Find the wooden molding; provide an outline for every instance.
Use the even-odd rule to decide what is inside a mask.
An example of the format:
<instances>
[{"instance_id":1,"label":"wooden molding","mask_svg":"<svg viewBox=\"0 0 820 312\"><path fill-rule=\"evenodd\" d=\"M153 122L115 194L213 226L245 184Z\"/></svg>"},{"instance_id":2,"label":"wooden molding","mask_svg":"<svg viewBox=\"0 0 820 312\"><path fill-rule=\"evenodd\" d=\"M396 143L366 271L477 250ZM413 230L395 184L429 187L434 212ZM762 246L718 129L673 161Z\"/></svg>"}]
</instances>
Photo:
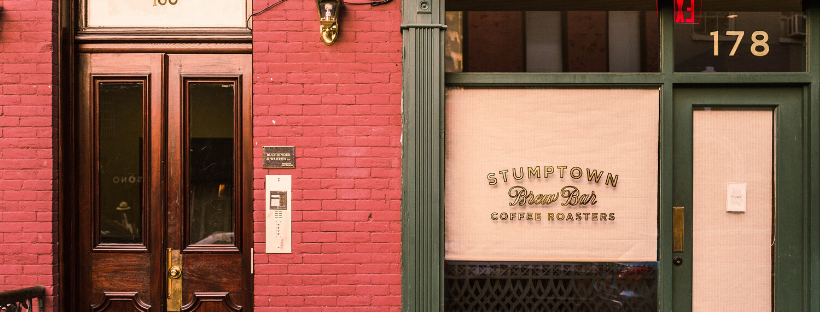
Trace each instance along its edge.
<instances>
[{"instance_id":1,"label":"wooden molding","mask_svg":"<svg viewBox=\"0 0 820 312\"><path fill-rule=\"evenodd\" d=\"M75 41L79 43L94 42L184 42L192 43L196 42L219 43L252 43L252 38L251 31L244 28L176 28L171 30L159 28L160 29L130 28L101 28L97 29L87 29L78 31L75 37Z\"/></svg>"},{"instance_id":2,"label":"wooden molding","mask_svg":"<svg viewBox=\"0 0 820 312\"><path fill-rule=\"evenodd\" d=\"M117 301L126 301L130 302L137 311L142 311L146 312L150 310L151 306L141 300L138 292L105 292L102 296L100 301L91 305L91 310L94 312L101 311L105 311L111 306L112 302Z\"/></svg>"},{"instance_id":3,"label":"wooden molding","mask_svg":"<svg viewBox=\"0 0 820 312\"><path fill-rule=\"evenodd\" d=\"M78 45L78 53L121 53L125 52L132 53L164 53L187 54L220 54L224 53L237 54L248 54L252 52L252 43L83 43Z\"/></svg>"},{"instance_id":4,"label":"wooden molding","mask_svg":"<svg viewBox=\"0 0 820 312\"><path fill-rule=\"evenodd\" d=\"M181 307L181 311L196 311L200 308L203 303L208 302L214 302L221 303L221 306L225 308L228 311L242 311L242 306L237 305L231 300L228 292L195 292L192 301L188 303Z\"/></svg>"}]
</instances>

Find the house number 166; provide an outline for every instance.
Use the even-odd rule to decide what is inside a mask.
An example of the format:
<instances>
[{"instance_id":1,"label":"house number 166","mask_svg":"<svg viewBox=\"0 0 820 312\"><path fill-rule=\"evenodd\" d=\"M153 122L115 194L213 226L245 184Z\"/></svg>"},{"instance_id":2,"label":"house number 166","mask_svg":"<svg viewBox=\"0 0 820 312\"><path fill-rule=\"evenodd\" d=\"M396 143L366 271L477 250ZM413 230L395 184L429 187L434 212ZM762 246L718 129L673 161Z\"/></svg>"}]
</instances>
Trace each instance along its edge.
<instances>
[{"instance_id":1,"label":"house number 166","mask_svg":"<svg viewBox=\"0 0 820 312\"><path fill-rule=\"evenodd\" d=\"M166 3L172 5L173 5L177 4L178 0L154 0L153 5L153 6L157 6L157 4L162 5L166 5Z\"/></svg>"},{"instance_id":2,"label":"house number 166","mask_svg":"<svg viewBox=\"0 0 820 312\"><path fill-rule=\"evenodd\" d=\"M763 56L767 55L769 51L769 47L767 43L768 39L768 34L764 31L756 31L752 33L751 38L753 42L750 49L752 54L756 56ZM736 41L731 51L730 50L729 56L734 56L737 49L744 35L744 31L726 31L726 36L736 36ZM718 57L718 39L719 35L718 31L709 32L714 38L714 55ZM758 51L758 47L761 47L761 51ZM762 36L762 39L758 38Z\"/></svg>"}]
</instances>

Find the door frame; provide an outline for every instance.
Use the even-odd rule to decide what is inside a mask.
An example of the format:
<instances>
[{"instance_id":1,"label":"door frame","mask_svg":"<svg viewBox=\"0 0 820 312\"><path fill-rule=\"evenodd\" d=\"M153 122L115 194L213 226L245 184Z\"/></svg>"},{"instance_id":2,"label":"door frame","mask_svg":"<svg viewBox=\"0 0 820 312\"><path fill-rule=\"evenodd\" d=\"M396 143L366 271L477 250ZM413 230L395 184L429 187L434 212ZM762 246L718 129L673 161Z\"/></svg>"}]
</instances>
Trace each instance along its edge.
<instances>
[{"instance_id":1,"label":"door frame","mask_svg":"<svg viewBox=\"0 0 820 312\"><path fill-rule=\"evenodd\" d=\"M60 242L59 259L60 282L57 291L61 299L59 303L60 310L70 311L85 308L83 304L82 283L83 279L77 268L87 265L77 256L85 239L79 233L84 224L79 218L79 202L83 188L77 184L82 173L77 165L81 162L82 144L79 128L83 124L78 120L83 117L79 114L80 100L79 79L84 79L82 67L77 63L72 63L71 70L75 73L71 83L74 89L69 90L73 99L61 107L59 124L60 134L59 166L62 174L58 184L59 190L59 221L58 238ZM236 231L241 231L241 241L237 241L241 254L241 271L242 279L240 291L244 293L242 302L236 302L246 311L253 311L253 276L252 272L253 250L253 213L252 128L252 78L250 73L252 64L248 63L248 73L241 75L247 77L234 77L242 85L238 97L240 110L236 112L236 121L241 121L241 140L236 161L241 161L241 167L237 173L241 175L241 181L236 187L236 191L240 192L240 205L235 212L241 227ZM164 77L168 72L168 54L161 54L147 46L113 44L104 48L111 49L100 53L115 52L132 54L137 53L149 53L161 55L159 63L163 77L151 78L159 82L158 90L162 90L163 96L172 96L167 90L169 77ZM230 55L247 55L251 53L234 53L236 46L227 49L223 46L212 44L205 44L195 50L183 46L178 48L171 45L170 51L185 52L190 55L208 53ZM160 177L163 185L168 186L167 175L168 166L164 164L161 168L154 169ZM166 291L165 278L159 282L160 289L152 289L152 294L158 290L163 298ZM81 47L74 50L74 57L79 63L79 53L94 52ZM163 107L161 114L165 120L167 101L163 97L157 107ZM151 217L167 215L165 203ZM152 273L151 278L164 277L164 269L161 264L158 273ZM165 245L166 238L160 241L152 239L151 245ZM166 202L166 190L158 196L161 202ZM151 309L162 309L166 302L162 299L162 306L155 306ZM160 253L158 261L164 263L164 255ZM168 137L157 143L163 145L167 143ZM158 229L164 233L166 229Z\"/></svg>"},{"instance_id":2,"label":"door frame","mask_svg":"<svg viewBox=\"0 0 820 312\"><path fill-rule=\"evenodd\" d=\"M81 265L76 257L79 226L78 213L77 163L76 114L79 97L77 90L78 64L78 53L85 52L138 53L153 53L160 52L186 54L252 54L252 34L250 30L230 31L215 29L203 37L201 31L194 29L177 32L148 34L136 31L122 33L106 32L94 35L78 36L80 13L80 0L57 0L54 23L55 31L53 58L55 62L53 111L55 116L52 137L56 142L53 150L54 166L54 211L57 217L52 232L57 243L55 247L54 270L58 275L54 291L57 301L55 305L61 311L71 311L78 305L79 291L76 268ZM247 144L243 143L242 158L247 161L243 167L243 185L248 185L242 189L243 214L244 248L250 248L251 252L243 252L242 270L247 278L243 285L248 295L243 305L244 311L253 311L254 279L252 273L253 250L252 145L252 118L243 118L243 123L247 129ZM252 87L247 112L252 113ZM253 84L251 76L244 83Z\"/></svg>"},{"instance_id":3,"label":"door frame","mask_svg":"<svg viewBox=\"0 0 820 312\"><path fill-rule=\"evenodd\" d=\"M684 207L684 252L673 252L671 246L665 247L664 253L672 252L672 259L680 257L683 264L674 265L669 261L660 264L671 269L672 284L671 293L672 309L676 311L692 311L693 220L693 110L701 107L724 108L773 108L774 116L773 142L774 198L775 246L773 250L773 278L772 301L773 309L788 311L804 311L810 298L807 260L809 249L807 243L809 236L809 207L806 202L808 176L805 169L810 165L806 156L809 142L805 138L805 88L795 87L700 87L676 87L674 96L673 145L674 163L672 163L673 189L671 206L660 206L661 210L669 211L674 207Z\"/></svg>"}]
</instances>

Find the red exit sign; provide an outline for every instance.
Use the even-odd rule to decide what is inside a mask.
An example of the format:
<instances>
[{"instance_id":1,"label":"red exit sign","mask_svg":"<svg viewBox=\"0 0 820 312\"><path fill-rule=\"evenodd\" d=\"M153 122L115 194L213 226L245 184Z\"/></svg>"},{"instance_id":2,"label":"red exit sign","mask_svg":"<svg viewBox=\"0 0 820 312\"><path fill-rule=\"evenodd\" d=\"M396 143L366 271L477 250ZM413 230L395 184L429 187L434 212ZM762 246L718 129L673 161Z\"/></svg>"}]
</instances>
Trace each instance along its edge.
<instances>
[{"instance_id":1,"label":"red exit sign","mask_svg":"<svg viewBox=\"0 0 820 312\"><path fill-rule=\"evenodd\" d=\"M672 0L674 4L673 6L674 10L674 19L675 23L698 24L700 19L700 13L701 9L700 5L702 0Z\"/></svg>"}]
</instances>

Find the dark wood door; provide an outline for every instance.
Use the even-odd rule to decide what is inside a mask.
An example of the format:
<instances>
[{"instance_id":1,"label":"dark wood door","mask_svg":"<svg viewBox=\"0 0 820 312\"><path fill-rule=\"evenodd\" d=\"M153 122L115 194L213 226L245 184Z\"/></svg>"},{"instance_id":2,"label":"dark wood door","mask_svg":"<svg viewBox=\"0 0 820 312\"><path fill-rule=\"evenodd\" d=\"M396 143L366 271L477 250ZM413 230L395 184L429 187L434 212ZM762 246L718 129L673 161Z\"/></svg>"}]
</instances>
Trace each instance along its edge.
<instances>
[{"instance_id":1,"label":"dark wood door","mask_svg":"<svg viewBox=\"0 0 820 312\"><path fill-rule=\"evenodd\" d=\"M251 246L250 181L250 139L250 55L169 55L158 53L136 54L80 54L79 59L79 103L77 112L78 208L79 231L75 249L78 253L78 311L249 311L251 299L250 250Z\"/></svg>"}]
</instances>

